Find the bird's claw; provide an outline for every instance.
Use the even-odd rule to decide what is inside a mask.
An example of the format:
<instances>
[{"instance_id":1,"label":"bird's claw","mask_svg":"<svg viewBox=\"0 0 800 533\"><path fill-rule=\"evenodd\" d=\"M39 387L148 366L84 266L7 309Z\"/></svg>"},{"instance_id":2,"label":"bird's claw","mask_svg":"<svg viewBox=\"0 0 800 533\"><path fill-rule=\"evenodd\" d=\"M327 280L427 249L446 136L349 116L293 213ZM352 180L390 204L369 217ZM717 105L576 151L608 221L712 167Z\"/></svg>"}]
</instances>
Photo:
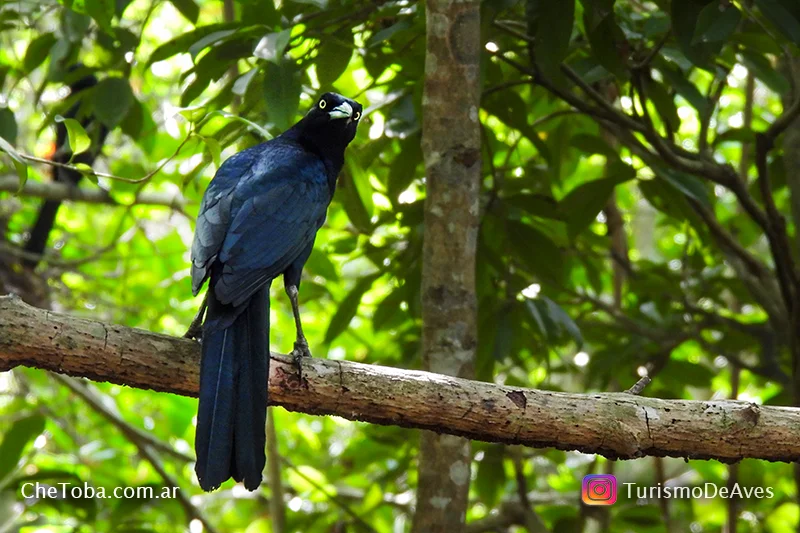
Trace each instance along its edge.
<instances>
[{"instance_id":1,"label":"bird's claw","mask_svg":"<svg viewBox=\"0 0 800 533\"><path fill-rule=\"evenodd\" d=\"M294 365L297 369L298 375L298 380L302 382L302 359L305 357L311 357L310 349L306 341L304 340L297 340L294 344L294 348L291 353Z\"/></svg>"},{"instance_id":2,"label":"bird's claw","mask_svg":"<svg viewBox=\"0 0 800 533\"><path fill-rule=\"evenodd\" d=\"M202 325L198 326L193 323L182 337L189 339L198 340L198 341L202 340Z\"/></svg>"}]
</instances>

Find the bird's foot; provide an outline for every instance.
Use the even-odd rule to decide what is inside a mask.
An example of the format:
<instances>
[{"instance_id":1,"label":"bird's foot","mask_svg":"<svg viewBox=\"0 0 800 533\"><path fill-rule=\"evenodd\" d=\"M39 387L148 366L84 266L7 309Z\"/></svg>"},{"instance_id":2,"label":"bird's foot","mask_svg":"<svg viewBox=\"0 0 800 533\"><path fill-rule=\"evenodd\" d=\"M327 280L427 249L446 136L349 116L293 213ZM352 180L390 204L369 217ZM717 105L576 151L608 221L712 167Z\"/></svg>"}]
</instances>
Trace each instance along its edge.
<instances>
[{"instance_id":1,"label":"bird's foot","mask_svg":"<svg viewBox=\"0 0 800 533\"><path fill-rule=\"evenodd\" d=\"M302 381L302 359L305 357L311 357L310 349L306 340L304 339L298 339L294 344L294 348L291 354L293 359L293 363L298 372L298 381Z\"/></svg>"},{"instance_id":2,"label":"bird's foot","mask_svg":"<svg viewBox=\"0 0 800 533\"><path fill-rule=\"evenodd\" d=\"M184 338L196 340L200 341L202 338L202 325L193 323L186 332L183 336Z\"/></svg>"}]
</instances>

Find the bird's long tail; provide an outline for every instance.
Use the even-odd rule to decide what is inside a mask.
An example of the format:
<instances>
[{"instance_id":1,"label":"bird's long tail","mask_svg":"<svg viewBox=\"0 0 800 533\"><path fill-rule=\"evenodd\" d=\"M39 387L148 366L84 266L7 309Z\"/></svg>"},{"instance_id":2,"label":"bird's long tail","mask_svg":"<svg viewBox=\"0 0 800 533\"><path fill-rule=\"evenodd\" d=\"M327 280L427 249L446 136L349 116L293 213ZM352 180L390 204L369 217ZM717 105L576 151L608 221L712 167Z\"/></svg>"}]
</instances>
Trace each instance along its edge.
<instances>
[{"instance_id":1,"label":"bird's long tail","mask_svg":"<svg viewBox=\"0 0 800 533\"><path fill-rule=\"evenodd\" d=\"M243 482L247 490L255 490L260 484L265 463L265 431L267 396L267 380L269 365L269 285L259 291L241 308L220 304L210 286L208 294L208 313L203 328L199 404L195 446L197 456L196 471L201 488L207 491L213 490L230 477Z\"/></svg>"}]
</instances>

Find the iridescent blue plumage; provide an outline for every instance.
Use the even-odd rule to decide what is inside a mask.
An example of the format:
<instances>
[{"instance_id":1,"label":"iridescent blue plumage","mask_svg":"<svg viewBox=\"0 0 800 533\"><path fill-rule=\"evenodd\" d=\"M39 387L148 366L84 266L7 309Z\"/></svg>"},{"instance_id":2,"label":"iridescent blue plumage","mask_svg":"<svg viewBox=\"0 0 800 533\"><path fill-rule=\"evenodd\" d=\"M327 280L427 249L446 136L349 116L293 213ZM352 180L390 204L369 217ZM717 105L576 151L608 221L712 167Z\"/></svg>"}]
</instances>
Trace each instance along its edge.
<instances>
[{"instance_id":1,"label":"iridescent blue plumage","mask_svg":"<svg viewBox=\"0 0 800 533\"><path fill-rule=\"evenodd\" d=\"M200 209L192 251L192 282L195 295L209 279L207 298L208 312L203 326L200 395L196 441L198 479L203 490L213 490L231 476L252 491L260 484L264 462L264 430L267 400L267 380L269 364L269 288L273 279L282 274L295 316L298 336L294 352L296 356L309 354L299 319L297 295L302 269L312 250L317 231L325 221L327 208L333 196L336 178L344 162L344 150L354 136L361 113L361 105L332 93L326 93L302 120L277 138L235 154L221 166L205 193Z\"/></svg>"}]
</instances>

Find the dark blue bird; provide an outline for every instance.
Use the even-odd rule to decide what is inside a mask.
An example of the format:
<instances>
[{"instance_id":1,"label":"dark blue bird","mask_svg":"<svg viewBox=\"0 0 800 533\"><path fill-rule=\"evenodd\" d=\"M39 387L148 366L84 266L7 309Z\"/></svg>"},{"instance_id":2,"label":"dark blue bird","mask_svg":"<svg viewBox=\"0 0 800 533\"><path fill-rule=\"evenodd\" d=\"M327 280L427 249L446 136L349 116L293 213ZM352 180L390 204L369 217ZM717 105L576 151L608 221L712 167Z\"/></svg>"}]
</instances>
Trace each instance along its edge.
<instances>
[{"instance_id":1,"label":"dark blue bird","mask_svg":"<svg viewBox=\"0 0 800 533\"><path fill-rule=\"evenodd\" d=\"M298 295L302 269L312 250L317 231L323 225L335 188L337 176L343 166L345 148L353 140L362 111L361 104L333 93L325 93L303 119L275 139L237 153L222 164L205 193L200 208L191 254L193 293L197 295L207 278L209 282L205 303L207 313L202 328L202 352L199 403L195 446L197 456L196 471L200 485L206 491L213 490L229 478L243 482L247 490L254 490L260 485L265 459L265 429L269 359L269 292L272 280L283 273L286 292L291 301L297 332L293 353L295 359L311 355L300 322ZM196 336L197 322L202 319L202 310L187 336Z\"/></svg>"}]
</instances>

